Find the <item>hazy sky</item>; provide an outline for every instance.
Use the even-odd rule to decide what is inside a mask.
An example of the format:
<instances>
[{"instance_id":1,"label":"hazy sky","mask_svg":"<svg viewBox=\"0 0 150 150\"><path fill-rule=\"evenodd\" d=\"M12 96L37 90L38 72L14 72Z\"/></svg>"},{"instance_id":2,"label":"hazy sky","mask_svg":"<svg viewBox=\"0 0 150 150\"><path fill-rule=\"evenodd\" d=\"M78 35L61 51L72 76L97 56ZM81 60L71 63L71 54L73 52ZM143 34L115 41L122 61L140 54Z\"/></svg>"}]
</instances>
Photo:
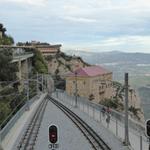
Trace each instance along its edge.
<instances>
[{"instance_id":1,"label":"hazy sky","mask_svg":"<svg viewBox=\"0 0 150 150\"><path fill-rule=\"evenodd\" d=\"M13 36L16 42L21 41L28 41L35 40L43 42L48 42L54 44L59 43L63 43L63 49L87 50L88 51L108 51L115 50L135 52L150 52L150 0L0 0L0 22L4 24L7 29L7 33Z\"/></svg>"}]
</instances>

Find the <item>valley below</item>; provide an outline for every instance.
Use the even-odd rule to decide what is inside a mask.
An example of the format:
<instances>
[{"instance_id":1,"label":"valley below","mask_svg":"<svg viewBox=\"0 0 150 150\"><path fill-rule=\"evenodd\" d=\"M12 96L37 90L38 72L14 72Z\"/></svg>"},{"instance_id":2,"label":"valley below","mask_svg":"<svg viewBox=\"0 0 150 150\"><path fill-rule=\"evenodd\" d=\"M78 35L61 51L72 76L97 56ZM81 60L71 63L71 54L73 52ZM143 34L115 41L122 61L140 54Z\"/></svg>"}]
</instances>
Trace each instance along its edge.
<instances>
[{"instance_id":1,"label":"valley below","mask_svg":"<svg viewBox=\"0 0 150 150\"><path fill-rule=\"evenodd\" d=\"M72 55L76 55L82 57L85 62L95 65L100 65L108 69L113 72L113 80L116 81L121 82L123 85L124 81L124 73L128 72L129 74L129 80L130 88L134 88L136 91L141 100L141 105L143 109L145 118L146 119L150 118L150 92L150 54L140 53L127 53L115 51L109 52L103 52L97 53L78 51L79 52L73 51L67 51L68 54Z\"/></svg>"}]
</instances>

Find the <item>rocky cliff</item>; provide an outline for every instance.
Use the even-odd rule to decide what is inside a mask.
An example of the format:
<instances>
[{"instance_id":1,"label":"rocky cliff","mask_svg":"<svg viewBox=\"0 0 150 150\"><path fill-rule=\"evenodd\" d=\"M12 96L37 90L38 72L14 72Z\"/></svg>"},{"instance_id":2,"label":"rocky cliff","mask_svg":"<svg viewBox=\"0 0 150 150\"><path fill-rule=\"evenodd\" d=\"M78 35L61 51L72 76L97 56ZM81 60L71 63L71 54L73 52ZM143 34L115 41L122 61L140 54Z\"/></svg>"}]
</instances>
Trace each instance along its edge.
<instances>
[{"instance_id":1,"label":"rocky cliff","mask_svg":"<svg viewBox=\"0 0 150 150\"><path fill-rule=\"evenodd\" d=\"M83 67L90 66L89 64L83 61L81 57L71 56L64 54L66 53L60 52L55 55L52 55L46 56L46 58L48 65L48 72L53 76L61 76L59 77L64 78L64 75L70 72L72 72L77 69Z\"/></svg>"},{"instance_id":2,"label":"rocky cliff","mask_svg":"<svg viewBox=\"0 0 150 150\"><path fill-rule=\"evenodd\" d=\"M65 79L65 74L72 72L77 69L83 67L90 66L89 64L83 61L81 57L73 56L66 55L65 53L61 52L60 52L55 55L50 55L45 57L47 61L48 65L48 72L54 77L56 88L58 87L64 89L65 89L65 82L64 77ZM117 82L113 82L113 90L114 92L112 96L114 98L110 99L106 99L100 103L106 106L109 106L114 109L120 112L123 112L124 110L124 91L123 86L121 83ZM129 92L129 115L130 117L139 121L144 122L144 118L143 111L141 108L140 103L141 105L140 100L137 94L134 89L130 89Z\"/></svg>"},{"instance_id":3,"label":"rocky cliff","mask_svg":"<svg viewBox=\"0 0 150 150\"><path fill-rule=\"evenodd\" d=\"M145 121L144 116L143 110L141 106L141 101L138 95L138 94L133 88L129 87L128 95L129 107L129 117L136 120L143 122ZM117 82L113 82L114 94L114 99L115 99L117 104L118 104L117 110L120 111L124 111L125 96L124 94L125 90L124 92L124 87L121 83Z\"/></svg>"}]
</instances>

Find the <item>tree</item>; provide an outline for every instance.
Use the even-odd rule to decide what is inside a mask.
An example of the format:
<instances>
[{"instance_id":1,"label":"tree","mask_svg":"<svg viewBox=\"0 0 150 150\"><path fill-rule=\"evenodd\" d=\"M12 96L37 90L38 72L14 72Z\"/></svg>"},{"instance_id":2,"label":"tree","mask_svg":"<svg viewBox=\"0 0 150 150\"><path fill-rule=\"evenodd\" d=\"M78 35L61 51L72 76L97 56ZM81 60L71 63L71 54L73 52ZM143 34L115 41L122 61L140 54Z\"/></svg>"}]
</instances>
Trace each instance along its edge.
<instances>
[{"instance_id":1,"label":"tree","mask_svg":"<svg viewBox=\"0 0 150 150\"><path fill-rule=\"evenodd\" d=\"M14 39L10 36L6 35L1 38L0 39L0 45L13 45L14 43Z\"/></svg>"},{"instance_id":2,"label":"tree","mask_svg":"<svg viewBox=\"0 0 150 150\"><path fill-rule=\"evenodd\" d=\"M0 31L2 31L2 36L5 36L6 28L3 27L3 24L0 23Z\"/></svg>"},{"instance_id":3,"label":"tree","mask_svg":"<svg viewBox=\"0 0 150 150\"><path fill-rule=\"evenodd\" d=\"M11 63L12 59L12 50L8 49L0 49L0 81L9 81L16 80L17 76L16 75L16 71L17 73L18 69L16 65L17 64Z\"/></svg>"},{"instance_id":4,"label":"tree","mask_svg":"<svg viewBox=\"0 0 150 150\"><path fill-rule=\"evenodd\" d=\"M89 99L91 102L94 98L94 95L92 94L89 95Z\"/></svg>"},{"instance_id":5,"label":"tree","mask_svg":"<svg viewBox=\"0 0 150 150\"><path fill-rule=\"evenodd\" d=\"M43 73L48 73L48 68L45 60L40 51L36 50L32 51L34 52L33 64L34 68L34 72Z\"/></svg>"},{"instance_id":6,"label":"tree","mask_svg":"<svg viewBox=\"0 0 150 150\"><path fill-rule=\"evenodd\" d=\"M0 30L2 33L2 37L0 37L0 45L10 45L14 44L14 39L10 36L6 34L5 35L6 30L7 29L2 26L4 25L0 23Z\"/></svg>"}]
</instances>

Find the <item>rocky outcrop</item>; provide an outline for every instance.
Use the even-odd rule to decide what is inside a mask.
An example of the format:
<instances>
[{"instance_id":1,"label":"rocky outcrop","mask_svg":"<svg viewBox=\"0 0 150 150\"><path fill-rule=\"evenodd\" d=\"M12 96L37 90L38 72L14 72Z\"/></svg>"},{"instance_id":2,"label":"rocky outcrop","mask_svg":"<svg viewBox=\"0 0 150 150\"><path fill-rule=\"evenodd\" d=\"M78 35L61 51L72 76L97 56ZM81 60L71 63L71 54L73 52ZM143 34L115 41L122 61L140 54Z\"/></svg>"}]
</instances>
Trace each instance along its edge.
<instances>
[{"instance_id":1,"label":"rocky outcrop","mask_svg":"<svg viewBox=\"0 0 150 150\"><path fill-rule=\"evenodd\" d=\"M50 55L45 57L47 61L48 65L48 71L51 75L56 76L61 76L59 77L64 78L65 74L70 73L68 72L72 72L77 69L83 67L90 66L90 65L83 61L81 57L71 56L69 56L62 52L60 52L55 55Z\"/></svg>"},{"instance_id":2,"label":"rocky outcrop","mask_svg":"<svg viewBox=\"0 0 150 150\"><path fill-rule=\"evenodd\" d=\"M135 119L137 119L143 122L144 123L145 122L144 113L143 109L141 105L141 103L142 105L141 100L139 96L138 92L133 89L130 89L129 92L129 110L131 113L131 117Z\"/></svg>"},{"instance_id":3,"label":"rocky outcrop","mask_svg":"<svg viewBox=\"0 0 150 150\"><path fill-rule=\"evenodd\" d=\"M144 120L144 115L143 110L141 106L141 101L139 97L137 92L134 89L130 88L129 89L128 93L129 109L129 117L142 122L144 123L145 119ZM124 89L123 85L117 82L114 82L114 86L113 84L114 90L114 97L115 101L117 99L116 103L117 102L119 104L120 104L118 108L117 106L117 110L120 111L124 111L124 107L123 109L125 97L124 96Z\"/></svg>"},{"instance_id":4,"label":"rocky outcrop","mask_svg":"<svg viewBox=\"0 0 150 150\"><path fill-rule=\"evenodd\" d=\"M59 81L60 83L60 78L63 79L65 79L65 75L76 70L77 69L88 66L90 66L89 64L83 61L81 57L71 56L64 54L66 53L60 52L55 55L50 55L45 57L47 61L48 65L48 71L55 79L56 78L56 82ZM100 103L107 106L108 105L114 109L115 109L118 111L123 112L124 110L124 89L122 84L118 82L113 82L113 92L112 99L103 99L105 100ZM129 92L129 117L139 121L144 122L144 116L143 111L141 107L141 103L139 97L135 91L134 89L130 89ZM107 94L109 93L107 92L106 92ZM60 77L58 78L55 77ZM59 86L60 88L60 85Z\"/></svg>"}]
</instances>

